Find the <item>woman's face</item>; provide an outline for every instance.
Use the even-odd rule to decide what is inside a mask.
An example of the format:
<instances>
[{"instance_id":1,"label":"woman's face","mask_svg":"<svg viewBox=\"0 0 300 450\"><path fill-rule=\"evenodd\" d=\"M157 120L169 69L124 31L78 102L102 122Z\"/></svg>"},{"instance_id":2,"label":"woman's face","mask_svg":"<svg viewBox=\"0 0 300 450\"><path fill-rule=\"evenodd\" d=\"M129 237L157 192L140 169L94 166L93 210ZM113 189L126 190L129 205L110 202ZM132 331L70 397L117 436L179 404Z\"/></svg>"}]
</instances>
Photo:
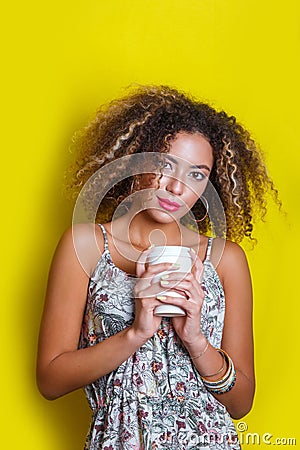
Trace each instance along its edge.
<instances>
[{"instance_id":1,"label":"woman's face","mask_svg":"<svg viewBox=\"0 0 300 450\"><path fill-rule=\"evenodd\" d=\"M175 219L179 219L185 215L193 206L204 191L213 165L213 151L211 146L207 140L199 133L190 134L182 132L178 134L171 144L169 153L163 154L161 172L162 176L159 180L159 189L154 189L150 199L145 201L143 206L147 208L147 213L156 221L162 223L169 223ZM153 187L157 186L157 182L153 181Z\"/></svg>"}]
</instances>

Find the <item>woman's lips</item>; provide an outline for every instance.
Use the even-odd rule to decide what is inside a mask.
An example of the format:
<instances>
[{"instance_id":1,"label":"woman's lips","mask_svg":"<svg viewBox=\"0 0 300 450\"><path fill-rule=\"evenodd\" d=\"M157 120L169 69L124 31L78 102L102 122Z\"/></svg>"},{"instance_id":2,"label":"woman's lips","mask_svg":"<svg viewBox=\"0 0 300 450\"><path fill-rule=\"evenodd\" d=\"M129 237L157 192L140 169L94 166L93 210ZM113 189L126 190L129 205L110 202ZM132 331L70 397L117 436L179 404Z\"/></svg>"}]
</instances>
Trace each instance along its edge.
<instances>
[{"instance_id":1,"label":"woman's lips","mask_svg":"<svg viewBox=\"0 0 300 450\"><path fill-rule=\"evenodd\" d=\"M163 198L157 197L158 198L158 202L160 206L164 209L168 211L173 212L177 211L180 207L181 205L175 202L173 202L169 200Z\"/></svg>"}]
</instances>

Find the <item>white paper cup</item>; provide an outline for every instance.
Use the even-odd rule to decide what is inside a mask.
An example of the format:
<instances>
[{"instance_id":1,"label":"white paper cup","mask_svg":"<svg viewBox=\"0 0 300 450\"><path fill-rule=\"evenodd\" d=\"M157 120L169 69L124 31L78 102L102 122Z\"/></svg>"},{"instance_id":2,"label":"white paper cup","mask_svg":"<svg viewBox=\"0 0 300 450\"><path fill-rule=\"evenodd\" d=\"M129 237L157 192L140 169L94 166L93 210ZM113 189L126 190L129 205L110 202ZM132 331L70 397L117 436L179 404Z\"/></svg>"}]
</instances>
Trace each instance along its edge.
<instances>
[{"instance_id":1,"label":"white paper cup","mask_svg":"<svg viewBox=\"0 0 300 450\"><path fill-rule=\"evenodd\" d=\"M192 259L190 253L190 248L179 246L157 246L152 248L147 258L147 262L151 265L155 264L166 263L165 262L179 265L178 272L183 273L190 273L192 266ZM154 313L154 314L160 316L168 317L185 316L186 314L184 310L176 305L166 304L157 306ZM177 291L165 290L159 294L162 295L181 298L186 298ZM164 274L168 274L174 272L171 270L169 271L165 271L154 277L154 281L159 280Z\"/></svg>"}]
</instances>

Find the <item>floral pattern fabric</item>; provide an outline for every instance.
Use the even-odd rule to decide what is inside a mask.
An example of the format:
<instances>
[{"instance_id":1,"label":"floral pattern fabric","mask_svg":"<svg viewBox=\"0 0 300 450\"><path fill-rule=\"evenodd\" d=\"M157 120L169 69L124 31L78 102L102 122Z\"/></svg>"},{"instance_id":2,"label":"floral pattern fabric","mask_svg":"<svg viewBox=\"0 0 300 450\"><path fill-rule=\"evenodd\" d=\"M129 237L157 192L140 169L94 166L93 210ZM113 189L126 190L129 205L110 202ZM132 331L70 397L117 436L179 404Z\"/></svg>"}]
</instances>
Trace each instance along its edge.
<instances>
[{"instance_id":1,"label":"floral pattern fabric","mask_svg":"<svg viewBox=\"0 0 300 450\"><path fill-rule=\"evenodd\" d=\"M207 391L187 351L174 331L171 318L163 318L160 326L156 333L130 357L115 370L85 387L86 395L93 413L90 429L85 444L85 450L175 450L228 449L235 450L240 449L234 425L225 407ZM79 347L83 348L92 346L130 326L134 319L134 302L133 291L135 280L113 264L109 251L105 230L101 225L105 242L104 251L89 282L87 300ZM225 307L224 292L215 269L207 256L204 266L203 287L205 294L201 318L201 330L211 344L219 349L221 344ZM207 255L209 255L212 240L210 238Z\"/></svg>"}]
</instances>

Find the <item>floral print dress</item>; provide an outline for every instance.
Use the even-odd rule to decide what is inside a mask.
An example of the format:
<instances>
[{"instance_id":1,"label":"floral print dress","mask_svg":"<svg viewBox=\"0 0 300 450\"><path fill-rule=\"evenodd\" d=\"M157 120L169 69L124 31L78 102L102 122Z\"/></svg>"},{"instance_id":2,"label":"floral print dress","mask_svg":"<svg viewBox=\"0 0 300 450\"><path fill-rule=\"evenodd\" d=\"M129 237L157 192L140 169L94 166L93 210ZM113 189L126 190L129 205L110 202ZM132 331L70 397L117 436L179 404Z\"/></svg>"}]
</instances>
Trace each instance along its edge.
<instances>
[{"instance_id":1,"label":"floral print dress","mask_svg":"<svg viewBox=\"0 0 300 450\"><path fill-rule=\"evenodd\" d=\"M225 407L207 391L187 351L174 331L171 318L163 318L160 326L156 333L130 357L115 370L84 388L93 414L90 428L85 445L85 450L157 450L240 449L234 425ZM135 280L113 264L110 254L105 229L101 226L104 236L104 251L90 279L79 347L83 348L92 346L119 332L132 324L134 317L134 304L133 291ZM201 319L201 330L211 344L219 349L221 343L225 306L224 292L217 274L209 258L213 239L209 239L206 259L204 263L203 289L205 293Z\"/></svg>"}]
</instances>

